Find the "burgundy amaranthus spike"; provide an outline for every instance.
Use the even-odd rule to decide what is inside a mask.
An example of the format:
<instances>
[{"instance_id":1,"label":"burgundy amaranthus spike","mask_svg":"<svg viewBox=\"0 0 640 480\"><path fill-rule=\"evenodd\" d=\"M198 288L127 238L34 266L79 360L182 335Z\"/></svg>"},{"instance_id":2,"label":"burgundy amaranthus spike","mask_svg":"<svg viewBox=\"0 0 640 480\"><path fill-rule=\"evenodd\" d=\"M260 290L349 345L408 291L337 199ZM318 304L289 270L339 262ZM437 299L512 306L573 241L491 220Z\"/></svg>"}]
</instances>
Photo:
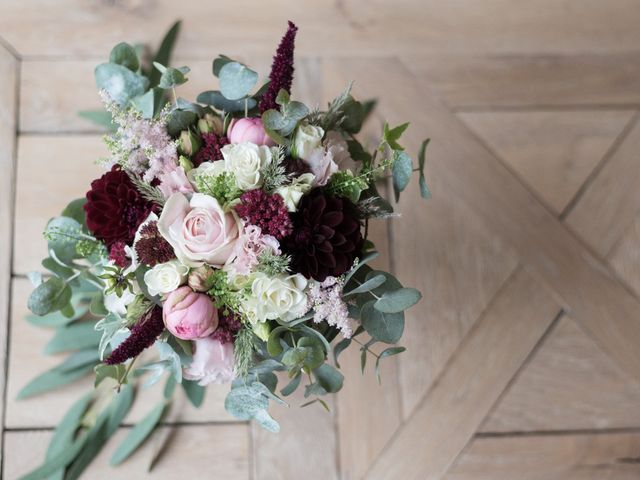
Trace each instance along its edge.
<instances>
[{"instance_id":1,"label":"burgundy amaranthus spike","mask_svg":"<svg viewBox=\"0 0 640 480\"><path fill-rule=\"evenodd\" d=\"M162 312L162 308L155 306L145 314L131 330L130 336L121 343L110 355L105 361L106 364L111 365L119 364L124 362L130 358L134 358L144 350L152 345L164 329Z\"/></svg>"},{"instance_id":2,"label":"burgundy amaranthus spike","mask_svg":"<svg viewBox=\"0 0 640 480\"><path fill-rule=\"evenodd\" d=\"M270 76L270 84L268 89L261 99L259 106L261 112L271 109L277 109L276 98L281 88L290 93L294 70L294 43L297 30L297 26L290 21L288 23L288 30L282 38L273 60Z\"/></svg>"}]
</instances>

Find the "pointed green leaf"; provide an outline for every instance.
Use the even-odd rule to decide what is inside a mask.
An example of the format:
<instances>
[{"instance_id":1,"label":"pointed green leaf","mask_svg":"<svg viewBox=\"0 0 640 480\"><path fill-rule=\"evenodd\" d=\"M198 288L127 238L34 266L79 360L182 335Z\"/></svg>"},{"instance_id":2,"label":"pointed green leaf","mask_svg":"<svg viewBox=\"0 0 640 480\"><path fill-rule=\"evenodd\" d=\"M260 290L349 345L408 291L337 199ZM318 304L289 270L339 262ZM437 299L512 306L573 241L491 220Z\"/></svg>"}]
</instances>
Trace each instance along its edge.
<instances>
[{"instance_id":1,"label":"pointed green leaf","mask_svg":"<svg viewBox=\"0 0 640 480\"><path fill-rule=\"evenodd\" d=\"M344 338L334 346L333 351L334 357L334 361L337 367L341 368L339 363L338 360L339 355L347 348L349 347L352 341L351 338Z\"/></svg>"},{"instance_id":2,"label":"pointed green leaf","mask_svg":"<svg viewBox=\"0 0 640 480\"><path fill-rule=\"evenodd\" d=\"M192 405L195 407L200 407L203 403L206 391L206 388L200 385L194 381L183 379L182 383L182 387L185 392L187 397Z\"/></svg>"},{"instance_id":3,"label":"pointed green leaf","mask_svg":"<svg viewBox=\"0 0 640 480\"><path fill-rule=\"evenodd\" d=\"M166 33L156 54L152 61L164 65L170 65L170 61L173 48L179 32L180 31L181 21L176 21ZM161 72L152 68L149 78L151 87L157 86L160 80Z\"/></svg>"},{"instance_id":4,"label":"pointed green leaf","mask_svg":"<svg viewBox=\"0 0 640 480\"><path fill-rule=\"evenodd\" d=\"M388 123L385 123L384 127L383 138L387 143L392 150L398 150L400 151L404 149L401 145L398 144L398 141L404 132L408 128L409 124L408 122L393 128L389 127Z\"/></svg>"},{"instance_id":5,"label":"pointed green leaf","mask_svg":"<svg viewBox=\"0 0 640 480\"><path fill-rule=\"evenodd\" d=\"M55 335L48 343L45 347L44 353L48 355L68 351L73 351L80 350L91 347L98 347L101 334L95 330L95 321L81 321L58 329Z\"/></svg>"},{"instance_id":6,"label":"pointed green leaf","mask_svg":"<svg viewBox=\"0 0 640 480\"><path fill-rule=\"evenodd\" d=\"M393 186L396 202L398 202L401 192L404 191L410 182L413 170L413 164L411 159L404 151L394 150L394 159L392 168Z\"/></svg>"},{"instance_id":7,"label":"pointed green leaf","mask_svg":"<svg viewBox=\"0 0 640 480\"><path fill-rule=\"evenodd\" d=\"M165 400L154 407L138 424L137 424L130 430L128 434L116 450L110 460L110 464L115 466L120 464L130 456L149 436L153 431L159 422L168 404Z\"/></svg>"}]
</instances>

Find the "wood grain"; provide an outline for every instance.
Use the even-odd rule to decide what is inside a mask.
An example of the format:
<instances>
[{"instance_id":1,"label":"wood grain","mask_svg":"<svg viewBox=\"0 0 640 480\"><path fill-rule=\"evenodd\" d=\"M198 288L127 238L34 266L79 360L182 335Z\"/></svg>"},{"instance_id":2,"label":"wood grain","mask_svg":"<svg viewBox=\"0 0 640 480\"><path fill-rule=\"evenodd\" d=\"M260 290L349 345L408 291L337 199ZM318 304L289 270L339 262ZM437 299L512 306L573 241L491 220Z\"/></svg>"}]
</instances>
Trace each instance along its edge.
<instances>
[{"instance_id":1,"label":"wood grain","mask_svg":"<svg viewBox=\"0 0 640 480\"><path fill-rule=\"evenodd\" d=\"M274 49L288 19L294 19L301 28L298 53L307 54L372 56L402 53L406 55L430 52L468 53L472 52L513 53L598 53L636 51L640 36L635 21L640 12L637 2L630 0L614 0L599 2L540 0L534 4L517 4L507 0L488 0L481 4L472 0L460 0L445 2L402 0L395 2L355 0L330 4L319 0L306 0L294 3L278 0L260 6L247 0L226 4L185 2L178 7L168 0L159 0L151 4L134 0L87 2L80 0L65 0L53 3L42 0L28 0L16 4L4 2L0 7L0 32L24 56L84 57L105 55L113 44L125 40L132 43L145 41L159 42L162 34L177 16L184 19L184 27L178 47L180 54L209 60L213 50L235 56L241 47L269 55Z\"/></svg>"},{"instance_id":2,"label":"wood grain","mask_svg":"<svg viewBox=\"0 0 640 480\"><path fill-rule=\"evenodd\" d=\"M500 292L466 337L442 374L420 404L413 412L367 474L367 480L398 478L410 480L428 480L441 478L470 439L500 394L555 318L559 308L545 289L541 288L530 275L519 269Z\"/></svg>"},{"instance_id":3,"label":"wood grain","mask_svg":"<svg viewBox=\"0 0 640 480\"><path fill-rule=\"evenodd\" d=\"M581 110L577 111L517 112L465 112L458 115L524 182L531 186L541 200L557 215L562 212L623 131L633 116L632 110L610 111Z\"/></svg>"},{"instance_id":4,"label":"wood grain","mask_svg":"<svg viewBox=\"0 0 640 480\"><path fill-rule=\"evenodd\" d=\"M612 267L621 279L636 295L640 297L640 213L639 213L611 252L608 258Z\"/></svg>"},{"instance_id":5,"label":"wood grain","mask_svg":"<svg viewBox=\"0 0 640 480\"><path fill-rule=\"evenodd\" d=\"M117 447L129 430L122 427L111 439L85 472L82 478L93 479L117 479L128 480L148 477L162 479L181 478L223 478L245 480L250 479L249 466L249 437L246 423L237 425L212 425L185 426L173 428L165 452L152 471L148 473L149 463L157 449L161 447L160 438L168 433L169 427L163 427L123 464L114 468L109 465L109 460ZM14 480L40 465L44 456L51 434L47 431L14 431L5 433L7 458L4 465L3 478ZM207 477L203 477L203 472L208 472Z\"/></svg>"},{"instance_id":6,"label":"wood grain","mask_svg":"<svg viewBox=\"0 0 640 480\"><path fill-rule=\"evenodd\" d=\"M621 433L619 434L605 434L519 437L511 438L478 438L473 441L468 449L444 479L449 480L549 480L590 480L599 479L636 480L640 475L640 465L637 460L640 447L640 433Z\"/></svg>"},{"instance_id":7,"label":"wood grain","mask_svg":"<svg viewBox=\"0 0 640 480\"><path fill-rule=\"evenodd\" d=\"M585 190L574 207L566 216L565 223L601 257L606 257L628 228L640 210L640 191L637 187L640 182L640 157L637 153L640 148L640 124L636 119L635 123L599 174Z\"/></svg>"},{"instance_id":8,"label":"wood grain","mask_svg":"<svg viewBox=\"0 0 640 480\"><path fill-rule=\"evenodd\" d=\"M0 398L0 413L4 422L5 414L4 395L6 387L6 373L5 368L8 344L7 339L9 318L12 241L14 195L15 155L15 142L17 105L18 62L6 48L0 46L0 106L0 166L1 173L0 180L0 391L4 394ZM2 439L0 439L0 452L2 452Z\"/></svg>"},{"instance_id":9,"label":"wood grain","mask_svg":"<svg viewBox=\"0 0 640 480\"><path fill-rule=\"evenodd\" d=\"M502 236L517 252L526 269L553 290L563 305L618 363L634 377L640 378L640 350L635 347L640 341L640 302L623 287L609 272L605 264L593 255L552 215L523 186L496 158L472 137L466 129L441 103L433 94L427 83L408 79L401 63L392 61L365 60L348 62L336 61L335 71L359 81L360 95L373 96L383 93L382 110L393 124L399 124L398 118L411 120L421 128L408 131L405 145L415 152L425 135L439 139L430 145L428 176L439 178L458 194L460 200L470 205L492 231L500 232ZM393 87L401 82L405 82L402 90Z\"/></svg>"},{"instance_id":10,"label":"wood grain","mask_svg":"<svg viewBox=\"0 0 640 480\"><path fill-rule=\"evenodd\" d=\"M484 432L511 432L623 428L640 426L640 413L636 407L640 402L640 383L626 375L598 346L595 341L585 335L574 320L565 316L560 321L501 399L480 430Z\"/></svg>"},{"instance_id":11,"label":"wood grain","mask_svg":"<svg viewBox=\"0 0 640 480\"><path fill-rule=\"evenodd\" d=\"M429 81L447 104L457 110L526 108L524 109L540 109L573 106L581 108L590 106L635 105L640 104L640 93L637 88L636 80L640 74L640 55L636 52L617 54L611 52L600 54L586 53L567 55L560 55L551 53L519 55L500 54L456 55L448 52L444 55L402 57L403 64L416 75Z\"/></svg>"}]
</instances>

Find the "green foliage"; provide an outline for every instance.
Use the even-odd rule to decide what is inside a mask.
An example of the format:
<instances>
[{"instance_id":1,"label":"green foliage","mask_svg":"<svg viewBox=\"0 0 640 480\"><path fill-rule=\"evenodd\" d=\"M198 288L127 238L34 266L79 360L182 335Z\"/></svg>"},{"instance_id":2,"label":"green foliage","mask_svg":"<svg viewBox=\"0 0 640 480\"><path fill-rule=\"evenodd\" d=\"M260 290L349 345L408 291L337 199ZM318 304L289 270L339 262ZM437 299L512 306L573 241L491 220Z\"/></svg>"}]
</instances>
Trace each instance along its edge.
<instances>
[{"instance_id":1,"label":"green foliage","mask_svg":"<svg viewBox=\"0 0 640 480\"><path fill-rule=\"evenodd\" d=\"M361 193L369 187L369 176L365 174L361 175L355 175L349 170L340 170L332 175L328 187L328 189L332 194L348 198L354 203L358 203Z\"/></svg>"},{"instance_id":2,"label":"green foliage","mask_svg":"<svg viewBox=\"0 0 640 480\"><path fill-rule=\"evenodd\" d=\"M96 387L103 381L108 378L114 379L119 385L127 383L127 369L125 365L121 364L113 365L101 364L96 366L94 370L96 375L94 385Z\"/></svg>"},{"instance_id":3,"label":"green foliage","mask_svg":"<svg viewBox=\"0 0 640 480\"><path fill-rule=\"evenodd\" d=\"M230 61L232 62L225 62L218 71L218 76L220 83L220 90L223 96L230 100L238 100L247 96L258 80L258 74L244 65L238 62Z\"/></svg>"},{"instance_id":4,"label":"green foliage","mask_svg":"<svg viewBox=\"0 0 640 480\"><path fill-rule=\"evenodd\" d=\"M126 42L122 42L113 47L110 53L109 63L117 64L127 68L133 72L137 72L140 67L140 62L137 54L134 48Z\"/></svg>"},{"instance_id":5,"label":"green foliage","mask_svg":"<svg viewBox=\"0 0 640 480\"><path fill-rule=\"evenodd\" d=\"M273 276L288 272L291 260L291 256L285 254L279 255L274 254L269 250L265 250L258 258L259 264L258 262L257 270L266 274L266 275Z\"/></svg>"},{"instance_id":6,"label":"green foliage","mask_svg":"<svg viewBox=\"0 0 640 480\"><path fill-rule=\"evenodd\" d=\"M418 156L419 164L418 171L419 169L419 184L421 195L425 200L431 198L431 193L427 185L424 173L425 159L425 153L426 149L431 139L427 139L422 142L419 152Z\"/></svg>"},{"instance_id":7,"label":"green foliage","mask_svg":"<svg viewBox=\"0 0 640 480\"><path fill-rule=\"evenodd\" d=\"M276 143L284 146L287 142L285 138L292 134L296 128L299 122L309 115L309 109L302 103L297 101L291 101L289 95L285 90L281 89L276 99L276 103L281 106L280 111L273 109L265 111L262 115L262 120L266 131Z\"/></svg>"},{"instance_id":8,"label":"green foliage","mask_svg":"<svg viewBox=\"0 0 640 480\"><path fill-rule=\"evenodd\" d=\"M174 45L181 27L181 21L176 21L167 32L164 37L158 50L153 59L153 63L158 63L162 65L170 65L170 60ZM152 87L156 87L159 83L161 75L160 71L153 68L149 75L150 85Z\"/></svg>"},{"instance_id":9,"label":"green foliage","mask_svg":"<svg viewBox=\"0 0 640 480\"><path fill-rule=\"evenodd\" d=\"M151 434L159 423L169 404L166 400L162 400L138 423L133 427L111 457L110 464L115 466L120 464L136 451Z\"/></svg>"},{"instance_id":10,"label":"green foliage","mask_svg":"<svg viewBox=\"0 0 640 480\"><path fill-rule=\"evenodd\" d=\"M256 346L256 338L250 328L243 326L236 336L234 346L234 350L236 375L238 378L242 378L246 377L250 369L254 363L254 353Z\"/></svg>"},{"instance_id":11,"label":"green foliage","mask_svg":"<svg viewBox=\"0 0 640 480\"><path fill-rule=\"evenodd\" d=\"M190 68L185 66L177 68L168 67L158 62L154 62L153 65L157 70L161 72L160 80L158 86L163 89L172 89L187 82L186 74L190 72Z\"/></svg>"},{"instance_id":12,"label":"green foliage","mask_svg":"<svg viewBox=\"0 0 640 480\"><path fill-rule=\"evenodd\" d=\"M63 309L69 302L71 298L71 290L65 281L57 277L52 277L45 282L39 285L31 294L28 300L27 306L35 315L44 315L54 311Z\"/></svg>"},{"instance_id":13,"label":"green foliage","mask_svg":"<svg viewBox=\"0 0 640 480\"><path fill-rule=\"evenodd\" d=\"M404 151L395 150L394 154L392 170L393 180L393 185L396 202L399 201L400 193L405 190L410 182L413 170L413 164L411 159Z\"/></svg>"},{"instance_id":14,"label":"green foliage","mask_svg":"<svg viewBox=\"0 0 640 480\"><path fill-rule=\"evenodd\" d=\"M203 403L206 391L206 388L200 385L194 381L183 379L182 383L182 387L186 395L190 402L194 407L199 408Z\"/></svg>"},{"instance_id":15,"label":"green foliage","mask_svg":"<svg viewBox=\"0 0 640 480\"><path fill-rule=\"evenodd\" d=\"M258 382L254 382L248 385L240 385L230 391L225 400L225 409L235 417L241 420L249 420L254 419L265 429L272 432L277 433L280 428L277 422L269 415L267 411L269 399L273 399L281 403L283 403L279 398L272 394L270 390L264 385Z\"/></svg>"},{"instance_id":16,"label":"green foliage","mask_svg":"<svg viewBox=\"0 0 640 480\"><path fill-rule=\"evenodd\" d=\"M282 363L288 367L290 378L297 374L302 370L307 373L320 367L323 363L325 359L325 352L322 344L316 337L302 337L297 342L296 346L286 351L282 357Z\"/></svg>"},{"instance_id":17,"label":"green foliage","mask_svg":"<svg viewBox=\"0 0 640 480\"><path fill-rule=\"evenodd\" d=\"M94 327L97 332L102 332L98 348L100 358L103 359L107 348L113 340L115 335L127 325L127 320L121 318L115 313L109 313L105 317L97 322Z\"/></svg>"},{"instance_id":18,"label":"green foliage","mask_svg":"<svg viewBox=\"0 0 640 480\"><path fill-rule=\"evenodd\" d=\"M422 297L421 293L417 290L412 288L400 288L396 290L384 292L382 296L375 302L374 307L377 310L384 313L397 313L406 310L420 301Z\"/></svg>"},{"instance_id":19,"label":"green foliage","mask_svg":"<svg viewBox=\"0 0 640 480\"><path fill-rule=\"evenodd\" d=\"M397 150L401 151L405 149L398 143L398 141L406 129L408 128L409 124L408 122L393 128L390 128L389 124L385 122L383 132L383 139L393 151Z\"/></svg>"},{"instance_id":20,"label":"green foliage","mask_svg":"<svg viewBox=\"0 0 640 480\"><path fill-rule=\"evenodd\" d=\"M221 54L215 59L214 60L212 64L212 71L214 75L214 76L218 77L220 75L220 71L222 67L229 63L234 62L234 60L233 60L227 56Z\"/></svg>"},{"instance_id":21,"label":"green foliage","mask_svg":"<svg viewBox=\"0 0 640 480\"><path fill-rule=\"evenodd\" d=\"M281 147L277 149L277 153L274 159L262 168L261 173L263 180L263 189L271 193L288 182L289 178L286 173L286 169L284 165L285 153L284 148Z\"/></svg>"},{"instance_id":22,"label":"green foliage","mask_svg":"<svg viewBox=\"0 0 640 480\"><path fill-rule=\"evenodd\" d=\"M406 347L397 346L399 347L391 347L386 349L379 354L376 359L375 368L375 372L378 382L381 383L380 368L380 363L383 358L390 356L396 355L405 351L406 351Z\"/></svg>"},{"instance_id":23,"label":"green foliage","mask_svg":"<svg viewBox=\"0 0 640 480\"><path fill-rule=\"evenodd\" d=\"M125 106L133 98L142 95L147 89L149 85L149 80L143 76L130 70L126 67L118 64L110 63L104 63L95 68L95 73L96 82L98 89L105 90L111 99L121 106Z\"/></svg>"},{"instance_id":24,"label":"green foliage","mask_svg":"<svg viewBox=\"0 0 640 480\"><path fill-rule=\"evenodd\" d=\"M146 119L151 119L157 116L162 110L165 103L165 99L163 89L158 87L155 87L150 89L141 95L131 99L131 105Z\"/></svg>"},{"instance_id":25,"label":"green foliage","mask_svg":"<svg viewBox=\"0 0 640 480\"><path fill-rule=\"evenodd\" d=\"M249 98L238 100L229 100L219 91L206 91L201 93L197 97L197 102L207 105L211 105L218 110L229 113L241 112L246 109L251 110L257 105L257 101L253 98Z\"/></svg>"},{"instance_id":26,"label":"green foliage","mask_svg":"<svg viewBox=\"0 0 640 480\"><path fill-rule=\"evenodd\" d=\"M241 196L242 190L238 188L235 176L232 172L225 171L217 175L203 174L195 175L195 180L196 186L199 192L212 196L217 199L221 206L227 205Z\"/></svg>"}]
</instances>

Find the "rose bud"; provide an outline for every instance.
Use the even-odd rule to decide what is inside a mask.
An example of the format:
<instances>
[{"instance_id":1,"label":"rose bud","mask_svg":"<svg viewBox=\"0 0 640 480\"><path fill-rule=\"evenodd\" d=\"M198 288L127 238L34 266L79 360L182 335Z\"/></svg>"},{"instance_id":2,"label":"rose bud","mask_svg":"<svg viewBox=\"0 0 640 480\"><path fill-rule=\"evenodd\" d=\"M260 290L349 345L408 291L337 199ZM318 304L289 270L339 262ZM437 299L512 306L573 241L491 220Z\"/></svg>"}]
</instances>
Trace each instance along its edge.
<instances>
[{"instance_id":1,"label":"rose bud","mask_svg":"<svg viewBox=\"0 0 640 480\"><path fill-rule=\"evenodd\" d=\"M198 122L198 130L202 133L214 133L217 135L221 135L223 130L223 123L221 118L217 116L210 113L206 113Z\"/></svg>"},{"instance_id":2,"label":"rose bud","mask_svg":"<svg viewBox=\"0 0 640 480\"><path fill-rule=\"evenodd\" d=\"M190 156L194 155L200 148L202 144L201 138L190 130L183 130L180 135L178 143L179 149L181 153L185 155Z\"/></svg>"},{"instance_id":3,"label":"rose bud","mask_svg":"<svg viewBox=\"0 0 640 480\"><path fill-rule=\"evenodd\" d=\"M228 140L232 144L236 144L249 142L261 146L261 145L272 146L276 144L267 134L260 118L241 118L232 120L229 126L227 133Z\"/></svg>"},{"instance_id":4,"label":"rose bud","mask_svg":"<svg viewBox=\"0 0 640 480\"><path fill-rule=\"evenodd\" d=\"M184 286L175 290L169 294L163 306L163 320L166 327L172 334L178 338L185 340L190 340L207 337L215 331L218 325L218 313L216 308L211 300L207 295L194 292L189 286Z\"/></svg>"},{"instance_id":5,"label":"rose bud","mask_svg":"<svg viewBox=\"0 0 640 480\"><path fill-rule=\"evenodd\" d=\"M188 284L191 288L197 292L205 292L209 290L212 286L212 282L211 280L214 269L207 265L203 265L194 269L189 273L188 280Z\"/></svg>"},{"instance_id":6,"label":"rose bud","mask_svg":"<svg viewBox=\"0 0 640 480\"><path fill-rule=\"evenodd\" d=\"M186 174L188 172L194 168L194 166L190 159L182 155L179 158L179 164L184 170Z\"/></svg>"}]
</instances>

